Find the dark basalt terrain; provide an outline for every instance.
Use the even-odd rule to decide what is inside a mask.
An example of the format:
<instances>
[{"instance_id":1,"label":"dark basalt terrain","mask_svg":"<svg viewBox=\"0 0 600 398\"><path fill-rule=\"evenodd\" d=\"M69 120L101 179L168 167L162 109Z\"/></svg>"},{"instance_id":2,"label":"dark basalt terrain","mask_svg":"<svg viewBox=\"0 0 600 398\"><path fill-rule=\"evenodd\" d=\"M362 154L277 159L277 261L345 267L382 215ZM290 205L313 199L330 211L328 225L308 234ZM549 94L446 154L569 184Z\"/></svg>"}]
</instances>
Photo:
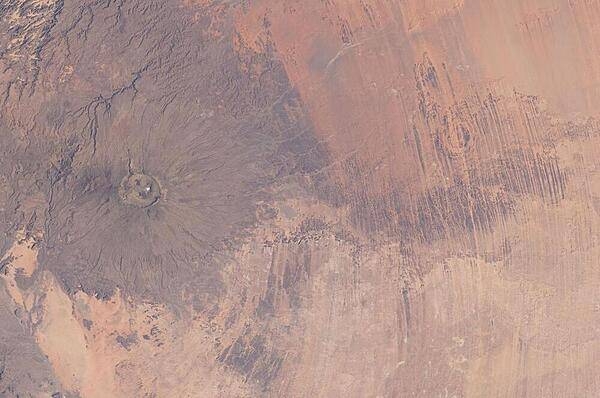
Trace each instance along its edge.
<instances>
[{"instance_id":1,"label":"dark basalt terrain","mask_svg":"<svg viewBox=\"0 0 600 398\"><path fill-rule=\"evenodd\" d=\"M600 157L600 62L600 1L591 0L388 0L2 0L0 8L0 397L594 397L600 394L600 376L596 365L600 357Z\"/></svg>"}]
</instances>

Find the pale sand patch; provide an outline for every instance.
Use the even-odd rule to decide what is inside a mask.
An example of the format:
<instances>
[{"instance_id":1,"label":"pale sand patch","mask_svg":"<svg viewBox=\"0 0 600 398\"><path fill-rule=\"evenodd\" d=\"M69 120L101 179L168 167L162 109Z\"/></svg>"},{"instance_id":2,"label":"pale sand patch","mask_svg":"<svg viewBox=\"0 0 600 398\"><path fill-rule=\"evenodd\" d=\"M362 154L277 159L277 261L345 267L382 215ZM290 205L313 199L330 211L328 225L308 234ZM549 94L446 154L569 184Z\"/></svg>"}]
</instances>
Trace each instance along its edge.
<instances>
[{"instance_id":1,"label":"pale sand patch","mask_svg":"<svg viewBox=\"0 0 600 398\"><path fill-rule=\"evenodd\" d=\"M24 231L18 231L15 242L0 261L5 261L10 260L6 267L6 273L2 276L5 281L9 294L17 304L27 309L31 309L32 301L26 302L25 298L16 284L16 277L18 273L30 277L37 268L37 258L38 250L36 244L37 240L41 237L41 234L36 234L26 235Z\"/></svg>"}]
</instances>

